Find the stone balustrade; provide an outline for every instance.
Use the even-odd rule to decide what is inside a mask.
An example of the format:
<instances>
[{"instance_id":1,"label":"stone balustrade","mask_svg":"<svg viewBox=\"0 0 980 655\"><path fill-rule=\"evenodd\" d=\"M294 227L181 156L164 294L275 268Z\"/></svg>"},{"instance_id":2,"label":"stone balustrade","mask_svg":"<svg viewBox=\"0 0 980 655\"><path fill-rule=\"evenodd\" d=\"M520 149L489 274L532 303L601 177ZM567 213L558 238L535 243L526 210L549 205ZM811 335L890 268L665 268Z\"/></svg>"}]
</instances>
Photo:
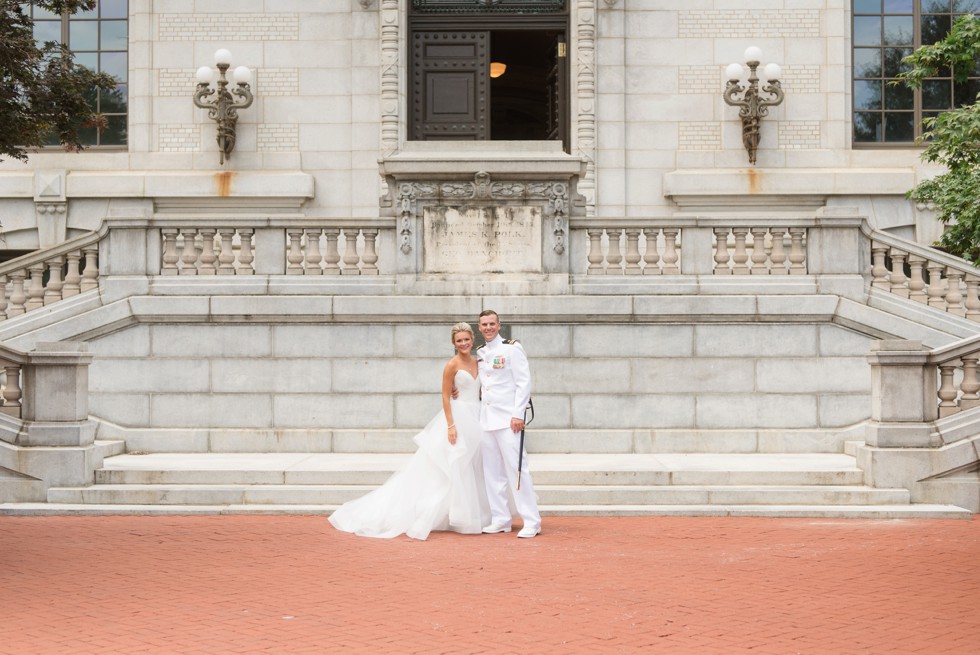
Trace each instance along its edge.
<instances>
[{"instance_id":1,"label":"stone balustrade","mask_svg":"<svg viewBox=\"0 0 980 655\"><path fill-rule=\"evenodd\" d=\"M895 239L880 233L875 233L871 245L872 267L872 287L930 306L954 315L980 322L980 271L959 259L940 252Z\"/></svg>"},{"instance_id":2,"label":"stone balustrade","mask_svg":"<svg viewBox=\"0 0 980 655\"><path fill-rule=\"evenodd\" d=\"M287 275L377 275L379 271L377 264L379 258L376 247L379 229L364 229L353 227L338 227L322 228L288 229ZM361 243L360 252L357 246Z\"/></svg>"},{"instance_id":3,"label":"stone balustrade","mask_svg":"<svg viewBox=\"0 0 980 655\"><path fill-rule=\"evenodd\" d=\"M587 275L676 275L681 273L678 263L680 256L679 229L667 227L599 227L586 229L589 240Z\"/></svg>"},{"instance_id":4,"label":"stone balustrade","mask_svg":"<svg viewBox=\"0 0 980 655\"><path fill-rule=\"evenodd\" d=\"M0 367L2 371L0 375L0 413L19 418L21 417L23 391L21 379L21 368L24 363L23 357L13 356L8 352L0 352Z\"/></svg>"},{"instance_id":5,"label":"stone balustrade","mask_svg":"<svg viewBox=\"0 0 980 655\"><path fill-rule=\"evenodd\" d=\"M0 266L0 320L20 315L98 287L99 274L98 234L92 233L66 242L54 248L36 252L14 259Z\"/></svg>"},{"instance_id":6,"label":"stone balustrade","mask_svg":"<svg viewBox=\"0 0 980 655\"><path fill-rule=\"evenodd\" d=\"M734 226L714 228L715 248L713 274L720 275L802 275L807 273L806 241L807 229L803 227Z\"/></svg>"}]
</instances>

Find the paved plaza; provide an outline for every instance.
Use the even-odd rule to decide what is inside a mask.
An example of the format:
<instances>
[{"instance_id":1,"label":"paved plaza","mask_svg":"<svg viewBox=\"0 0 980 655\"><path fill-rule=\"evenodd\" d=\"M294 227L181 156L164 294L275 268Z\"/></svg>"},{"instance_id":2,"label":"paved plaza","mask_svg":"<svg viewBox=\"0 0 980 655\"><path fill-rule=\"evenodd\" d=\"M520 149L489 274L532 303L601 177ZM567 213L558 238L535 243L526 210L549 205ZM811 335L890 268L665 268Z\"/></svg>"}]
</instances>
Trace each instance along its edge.
<instances>
[{"instance_id":1,"label":"paved plaza","mask_svg":"<svg viewBox=\"0 0 980 655\"><path fill-rule=\"evenodd\" d=\"M237 654L408 653L540 653L851 654L974 654L980 651L980 520L833 520L734 518L546 518L542 536L519 541L513 533L479 537L436 532L428 541L363 539L335 531L322 516L136 516L56 517L0 517L0 616L0 653L19 655Z\"/></svg>"}]
</instances>

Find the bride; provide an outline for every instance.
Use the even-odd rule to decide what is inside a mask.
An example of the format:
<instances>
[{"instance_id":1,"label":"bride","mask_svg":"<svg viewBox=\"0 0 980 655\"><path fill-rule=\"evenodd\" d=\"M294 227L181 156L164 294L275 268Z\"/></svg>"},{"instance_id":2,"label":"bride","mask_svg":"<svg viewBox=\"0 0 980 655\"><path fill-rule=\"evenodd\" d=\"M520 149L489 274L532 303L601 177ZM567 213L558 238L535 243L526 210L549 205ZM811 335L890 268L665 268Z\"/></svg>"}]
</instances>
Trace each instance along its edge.
<instances>
[{"instance_id":1,"label":"bride","mask_svg":"<svg viewBox=\"0 0 980 655\"><path fill-rule=\"evenodd\" d=\"M491 518L484 484L480 445L481 440L478 365L471 352L474 339L473 331L467 323L461 322L452 326L451 339L457 353L445 366L442 378L442 409L414 439L418 449L404 468L395 473L379 488L362 497L344 504L331 515L329 520L337 529L361 536L391 538L404 533L410 537L425 540L431 530L448 530L469 534L479 534ZM450 398L454 385L458 390L458 399Z\"/></svg>"}]
</instances>

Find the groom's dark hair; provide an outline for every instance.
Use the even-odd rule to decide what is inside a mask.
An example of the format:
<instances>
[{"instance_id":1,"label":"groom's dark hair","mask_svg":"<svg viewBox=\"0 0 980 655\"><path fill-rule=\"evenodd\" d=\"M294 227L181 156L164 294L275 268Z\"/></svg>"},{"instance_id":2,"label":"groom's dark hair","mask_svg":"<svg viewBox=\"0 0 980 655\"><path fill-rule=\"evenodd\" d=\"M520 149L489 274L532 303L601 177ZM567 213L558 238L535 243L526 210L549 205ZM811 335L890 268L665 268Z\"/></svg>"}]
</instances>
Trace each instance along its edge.
<instances>
[{"instance_id":1,"label":"groom's dark hair","mask_svg":"<svg viewBox=\"0 0 980 655\"><path fill-rule=\"evenodd\" d=\"M499 316L495 311L490 309L486 309L480 313L478 318L482 318L482 317L491 315L496 316L497 322L501 322Z\"/></svg>"}]
</instances>

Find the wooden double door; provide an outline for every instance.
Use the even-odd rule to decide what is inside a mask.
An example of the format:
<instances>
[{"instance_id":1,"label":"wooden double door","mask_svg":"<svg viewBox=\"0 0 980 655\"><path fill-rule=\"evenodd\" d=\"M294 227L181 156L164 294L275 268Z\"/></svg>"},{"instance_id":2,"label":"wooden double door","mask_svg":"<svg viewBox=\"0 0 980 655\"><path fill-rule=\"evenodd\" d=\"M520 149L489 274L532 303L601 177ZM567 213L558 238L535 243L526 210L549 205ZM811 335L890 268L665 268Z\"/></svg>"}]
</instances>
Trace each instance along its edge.
<instances>
[{"instance_id":1,"label":"wooden double door","mask_svg":"<svg viewBox=\"0 0 980 655\"><path fill-rule=\"evenodd\" d=\"M566 30L562 27L533 26L523 29L450 29L436 27L413 29L411 36L410 79L410 138L414 140L561 140L568 150L568 119L569 111ZM491 63L506 67L499 76L491 77Z\"/></svg>"}]
</instances>

